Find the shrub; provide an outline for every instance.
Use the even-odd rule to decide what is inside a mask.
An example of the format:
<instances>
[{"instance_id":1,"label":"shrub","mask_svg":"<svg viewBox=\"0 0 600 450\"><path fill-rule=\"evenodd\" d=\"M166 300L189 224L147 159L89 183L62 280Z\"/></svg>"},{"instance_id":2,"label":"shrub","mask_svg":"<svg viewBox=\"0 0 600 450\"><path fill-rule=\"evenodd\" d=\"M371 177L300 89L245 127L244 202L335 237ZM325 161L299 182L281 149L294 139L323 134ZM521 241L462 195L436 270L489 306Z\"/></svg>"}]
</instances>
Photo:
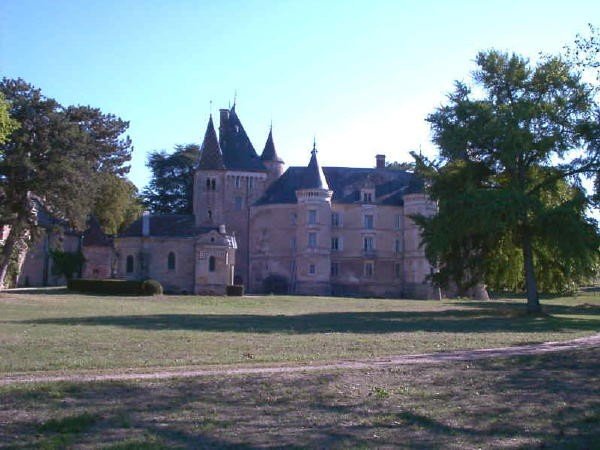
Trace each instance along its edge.
<instances>
[{"instance_id":1,"label":"shrub","mask_svg":"<svg viewBox=\"0 0 600 450\"><path fill-rule=\"evenodd\" d=\"M239 285L235 284L237 285L228 285L226 288L226 295L229 296L243 296L244 294L244 287L243 285Z\"/></svg>"},{"instance_id":2,"label":"shrub","mask_svg":"<svg viewBox=\"0 0 600 450\"><path fill-rule=\"evenodd\" d=\"M145 282L133 280L103 279L72 279L67 281L67 288L70 290L108 295L153 295L162 293L162 286L156 280L147 280L147 287L145 287ZM160 292L156 292L157 288Z\"/></svg>"},{"instance_id":3,"label":"shrub","mask_svg":"<svg viewBox=\"0 0 600 450\"><path fill-rule=\"evenodd\" d=\"M284 276L276 274L271 274L263 280L263 292L266 294L274 294L281 295L288 294L289 290L289 284L288 279Z\"/></svg>"},{"instance_id":4,"label":"shrub","mask_svg":"<svg viewBox=\"0 0 600 450\"><path fill-rule=\"evenodd\" d=\"M156 280L150 279L142 282L141 287L142 294L150 296L157 295L163 295L163 288L161 284Z\"/></svg>"}]
</instances>

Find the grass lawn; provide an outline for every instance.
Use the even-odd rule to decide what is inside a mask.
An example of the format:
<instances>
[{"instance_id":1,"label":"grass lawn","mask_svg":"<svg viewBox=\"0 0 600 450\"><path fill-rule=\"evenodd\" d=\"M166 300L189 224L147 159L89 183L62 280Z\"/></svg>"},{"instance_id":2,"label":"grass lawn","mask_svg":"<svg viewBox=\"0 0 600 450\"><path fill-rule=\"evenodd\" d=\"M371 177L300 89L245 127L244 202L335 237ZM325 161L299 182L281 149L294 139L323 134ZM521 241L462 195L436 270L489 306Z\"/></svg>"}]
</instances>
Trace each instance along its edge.
<instances>
[{"instance_id":1,"label":"grass lawn","mask_svg":"<svg viewBox=\"0 0 600 450\"><path fill-rule=\"evenodd\" d=\"M62 383L0 387L0 448L34 448L57 449L66 448L149 449L174 448L391 448L557 448L596 449L600 440L600 348L523 357L370 370L338 371L330 373L257 376L233 376L153 382Z\"/></svg>"},{"instance_id":2,"label":"grass lawn","mask_svg":"<svg viewBox=\"0 0 600 450\"><path fill-rule=\"evenodd\" d=\"M464 301L424 301L272 296L258 297L216 297L170 296L147 298L79 295L58 289L0 292L0 373L56 370L172 366L274 363L302 363L316 361L500 346L576 338L600 331L600 294L596 292L572 298L560 298L544 301L547 317L531 317L524 315L524 301L507 299L486 302Z\"/></svg>"}]
</instances>

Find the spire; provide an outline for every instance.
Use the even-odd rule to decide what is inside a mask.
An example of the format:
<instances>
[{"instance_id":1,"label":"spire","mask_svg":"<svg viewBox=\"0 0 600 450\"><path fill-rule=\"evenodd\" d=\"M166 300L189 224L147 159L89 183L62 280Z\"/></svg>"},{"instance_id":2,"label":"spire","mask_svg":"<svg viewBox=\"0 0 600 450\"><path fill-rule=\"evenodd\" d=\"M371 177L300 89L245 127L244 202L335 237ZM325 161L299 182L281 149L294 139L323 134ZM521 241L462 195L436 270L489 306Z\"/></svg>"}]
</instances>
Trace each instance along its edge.
<instances>
[{"instance_id":1,"label":"spire","mask_svg":"<svg viewBox=\"0 0 600 450\"><path fill-rule=\"evenodd\" d=\"M198 165L198 169L211 170L221 170L225 169L222 152L218 141L211 114L209 120L203 142L201 148L201 156Z\"/></svg>"},{"instance_id":2,"label":"spire","mask_svg":"<svg viewBox=\"0 0 600 450\"><path fill-rule=\"evenodd\" d=\"M304 171L304 174L302 182L302 189L320 189L329 190L329 186L326 179L324 174L318 162L317 158L316 139L313 142L313 148L311 151L311 158L309 163L307 167Z\"/></svg>"},{"instance_id":3,"label":"spire","mask_svg":"<svg viewBox=\"0 0 600 450\"><path fill-rule=\"evenodd\" d=\"M283 160L278 156L276 152L272 135L272 124L271 126L265 146L261 156L261 160L266 161L280 162L283 163Z\"/></svg>"}]
</instances>

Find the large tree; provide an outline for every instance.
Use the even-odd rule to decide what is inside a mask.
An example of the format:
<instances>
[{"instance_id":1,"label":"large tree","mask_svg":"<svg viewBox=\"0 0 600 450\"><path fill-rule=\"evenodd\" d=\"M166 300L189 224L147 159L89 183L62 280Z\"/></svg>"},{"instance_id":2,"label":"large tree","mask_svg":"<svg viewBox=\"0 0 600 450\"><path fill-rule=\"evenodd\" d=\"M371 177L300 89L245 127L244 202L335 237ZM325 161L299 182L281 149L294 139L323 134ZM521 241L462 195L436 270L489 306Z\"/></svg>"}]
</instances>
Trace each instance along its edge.
<instances>
[{"instance_id":1,"label":"large tree","mask_svg":"<svg viewBox=\"0 0 600 450\"><path fill-rule=\"evenodd\" d=\"M133 183L127 179L111 173L99 173L97 176L97 192L91 213L98 221L104 232L108 234L116 234L139 217L142 213L143 208L137 189Z\"/></svg>"},{"instance_id":2,"label":"large tree","mask_svg":"<svg viewBox=\"0 0 600 450\"><path fill-rule=\"evenodd\" d=\"M477 54L472 86L458 81L447 102L426 118L431 123L434 141L439 147L439 159L433 163L417 156L419 170L428 181L430 195L438 202L439 212L432 218L419 218L428 259L440 266L439 281L456 283L464 287L483 281L497 270L503 259L511 264L521 260L528 312L539 312L538 282L542 271L553 270L563 278L574 279L585 274L590 265L597 263L600 238L596 223L584 214L589 199L580 187L581 177L596 175L600 167L598 107L594 102L593 91L571 64L559 57L546 57L533 67L524 57L491 50Z\"/></svg>"},{"instance_id":3,"label":"large tree","mask_svg":"<svg viewBox=\"0 0 600 450\"><path fill-rule=\"evenodd\" d=\"M56 100L43 96L41 91L22 80L4 78L0 84L0 89L9 104L9 113L19 126L0 147L0 223L10 225L10 232L0 255L0 285L2 287L11 256L16 247L29 238L35 238L38 230L35 211L36 205L42 204L51 214L67 222L75 228L83 228L96 196L99 173L121 174L127 172L131 151L131 141L123 135L129 124L112 115L103 114L97 109L79 106L64 108Z\"/></svg>"},{"instance_id":4,"label":"large tree","mask_svg":"<svg viewBox=\"0 0 600 450\"><path fill-rule=\"evenodd\" d=\"M9 105L6 101L4 96L0 91L0 145L5 143L8 137L18 126L17 122L13 120L10 116L9 111Z\"/></svg>"},{"instance_id":5,"label":"large tree","mask_svg":"<svg viewBox=\"0 0 600 450\"><path fill-rule=\"evenodd\" d=\"M197 144L175 145L175 151L170 154L163 150L154 152L149 155L147 165L152 173L152 177L147 187L142 191L142 196L145 207L154 213L192 214L193 210L193 183L194 169L199 159L200 153L200 148Z\"/></svg>"}]
</instances>

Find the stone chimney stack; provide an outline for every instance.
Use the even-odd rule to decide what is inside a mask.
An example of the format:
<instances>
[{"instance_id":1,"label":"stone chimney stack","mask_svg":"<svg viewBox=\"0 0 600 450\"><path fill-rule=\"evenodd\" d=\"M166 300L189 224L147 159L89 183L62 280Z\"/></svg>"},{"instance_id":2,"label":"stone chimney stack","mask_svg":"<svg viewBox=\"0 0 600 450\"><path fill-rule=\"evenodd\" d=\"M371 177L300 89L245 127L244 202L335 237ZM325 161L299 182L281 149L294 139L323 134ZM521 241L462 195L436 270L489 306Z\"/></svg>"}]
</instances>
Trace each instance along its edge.
<instances>
[{"instance_id":1,"label":"stone chimney stack","mask_svg":"<svg viewBox=\"0 0 600 450\"><path fill-rule=\"evenodd\" d=\"M379 154L377 155L376 156L376 167L377 169L381 169L385 168L385 164L386 156L383 154Z\"/></svg>"},{"instance_id":2,"label":"stone chimney stack","mask_svg":"<svg viewBox=\"0 0 600 450\"><path fill-rule=\"evenodd\" d=\"M150 212L148 211L144 211L142 217L142 236L149 236L150 234Z\"/></svg>"}]
</instances>

